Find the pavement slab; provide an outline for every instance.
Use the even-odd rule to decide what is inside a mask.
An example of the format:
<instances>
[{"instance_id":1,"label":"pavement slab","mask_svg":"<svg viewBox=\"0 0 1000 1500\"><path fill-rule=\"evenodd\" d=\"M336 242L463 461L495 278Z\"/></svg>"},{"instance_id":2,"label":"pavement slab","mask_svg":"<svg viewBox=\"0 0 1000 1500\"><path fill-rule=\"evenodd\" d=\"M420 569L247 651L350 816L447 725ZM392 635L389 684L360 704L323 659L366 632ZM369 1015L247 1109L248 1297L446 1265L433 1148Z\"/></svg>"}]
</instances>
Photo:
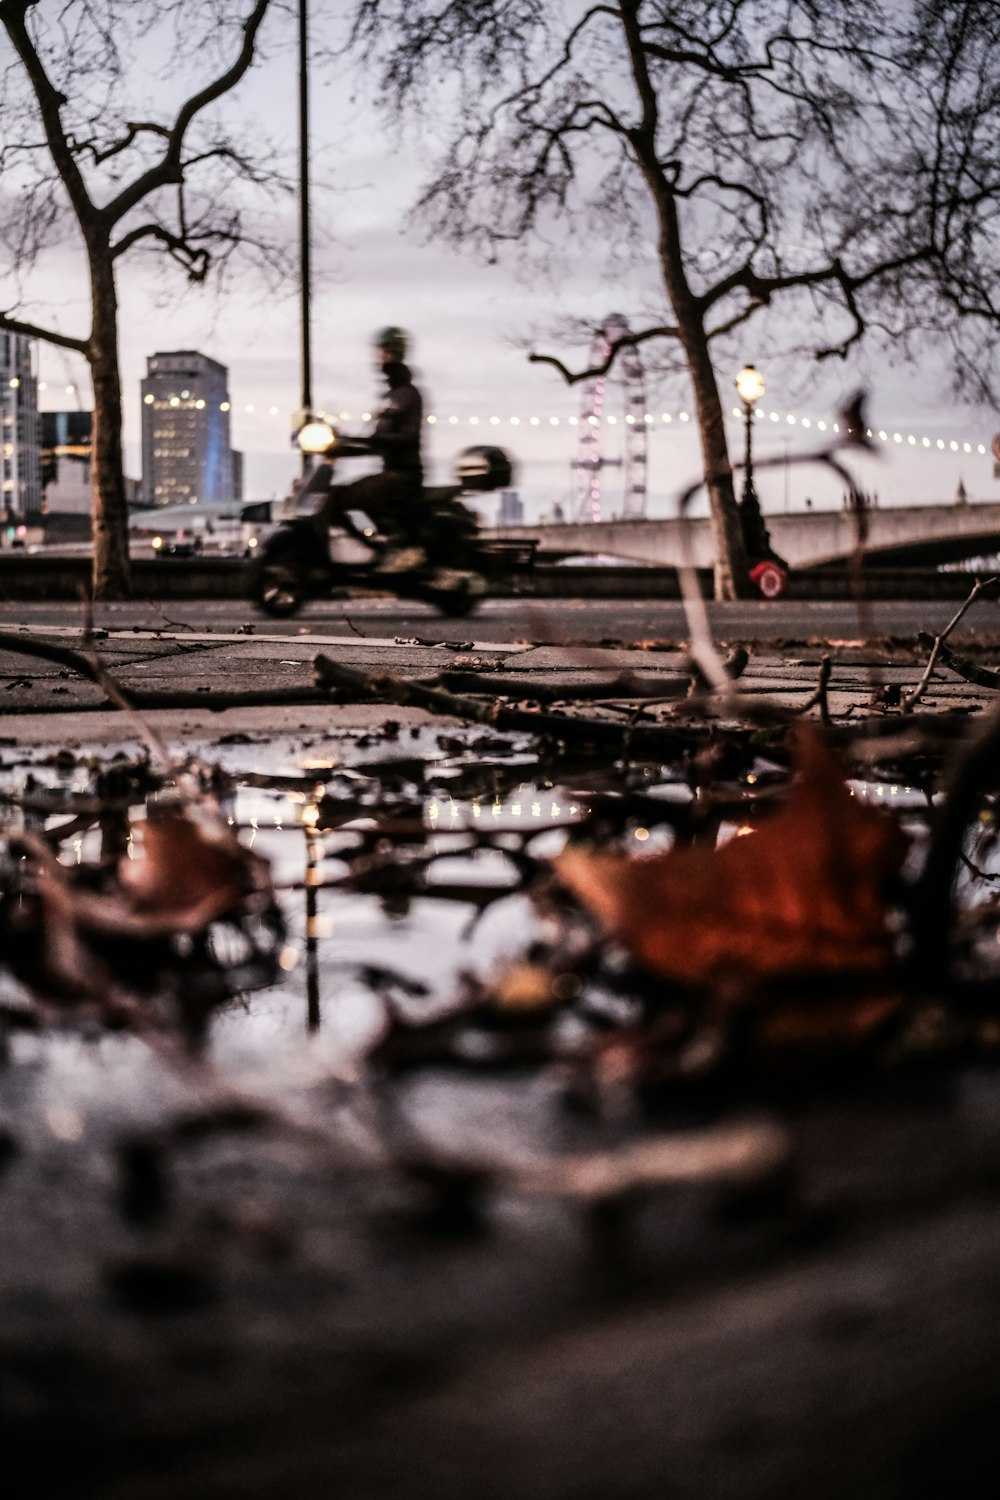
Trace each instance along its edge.
<instances>
[{"instance_id":1,"label":"pavement slab","mask_svg":"<svg viewBox=\"0 0 1000 1500\"><path fill-rule=\"evenodd\" d=\"M556 691L567 699L605 679L628 673L647 683L684 684L690 673L684 651L601 646L487 642L450 638L431 644L411 637L215 632L167 629L152 632L130 629L102 631L96 645L103 663L126 692L175 692L179 689L207 695L313 690L313 660L320 651L355 671L427 678L449 670L481 678L481 691L489 694L491 672L501 673L508 694L513 682L526 698L535 690ZM801 647L795 652L751 644L749 664L739 682L740 691L753 697L768 695L787 707L799 707L816 689L821 656L831 655L830 706L835 715L869 712L873 691L886 684L908 693L921 678L925 657L917 651L891 653L855 642L849 646ZM66 666L0 648L0 715L6 721L19 716L93 712L107 703L104 692ZM995 698L992 690L969 684L946 668L938 669L922 703L931 710L979 711ZM78 627L39 625L17 632L26 638L79 650L81 639ZM204 713L186 708L187 723L215 722L217 712L207 705Z\"/></svg>"}]
</instances>

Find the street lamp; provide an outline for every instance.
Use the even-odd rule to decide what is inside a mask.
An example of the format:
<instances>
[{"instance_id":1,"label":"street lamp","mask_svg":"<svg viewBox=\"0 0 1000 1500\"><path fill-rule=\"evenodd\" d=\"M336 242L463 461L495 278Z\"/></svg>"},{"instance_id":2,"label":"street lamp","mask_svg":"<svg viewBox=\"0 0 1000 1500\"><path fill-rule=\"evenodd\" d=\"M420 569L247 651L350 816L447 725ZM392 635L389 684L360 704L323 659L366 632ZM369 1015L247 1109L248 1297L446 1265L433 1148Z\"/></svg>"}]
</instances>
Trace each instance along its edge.
<instances>
[{"instance_id":1,"label":"street lamp","mask_svg":"<svg viewBox=\"0 0 1000 1500\"><path fill-rule=\"evenodd\" d=\"M309 77L308 54L308 0L298 0L298 89L299 165L299 244L300 296L301 409L308 419L312 409L311 285L310 195L309 156ZM311 462L307 448L302 448L303 475L310 471Z\"/></svg>"},{"instance_id":2,"label":"street lamp","mask_svg":"<svg viewBox=\"0 0 1000 1500\"><path fill-rule=\"evenodd\" d=\"M752 429L755 404L765 392L765 382L759 371L752 365L747 365L738 374L735 382L738 393L743 403L745 420L745 473L740 509L744 540L749 556L754 561L770 552L770 540L761 512L753 481L752 452Z\"/></svg>"}]
</instances>

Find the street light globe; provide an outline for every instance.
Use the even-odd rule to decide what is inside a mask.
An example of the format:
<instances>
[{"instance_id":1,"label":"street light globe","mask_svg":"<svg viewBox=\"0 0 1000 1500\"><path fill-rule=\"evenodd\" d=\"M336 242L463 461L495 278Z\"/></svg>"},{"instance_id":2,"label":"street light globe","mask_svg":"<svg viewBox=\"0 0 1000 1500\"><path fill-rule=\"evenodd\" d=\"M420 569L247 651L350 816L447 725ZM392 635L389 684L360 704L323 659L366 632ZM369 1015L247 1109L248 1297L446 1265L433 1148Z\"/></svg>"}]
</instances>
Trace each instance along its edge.
<instances>
[{"instance_id":1,"label":"street light globe","mask_svg":"<svg viewBox=\"0 0 1000 1500\"><path fill-rule=\"evenodd\" d=\"M752 406L765 393L765 383L759 371L752 365L748 365L739 372L735 382L738 394L745 403Z\"/></svg>"},{"instance_id":2,"label":"street light globe","mask_svg":"<svg viewBox=\"0 0 1000 1500\"><path fill-rule=\"evenodd\" d=\"M297 441L300 448L304 453L321 454L327 452L335 440L335 435L329 423L319 419L313 418L302 427L297 434Z\"/></svg>"}]
</instances>

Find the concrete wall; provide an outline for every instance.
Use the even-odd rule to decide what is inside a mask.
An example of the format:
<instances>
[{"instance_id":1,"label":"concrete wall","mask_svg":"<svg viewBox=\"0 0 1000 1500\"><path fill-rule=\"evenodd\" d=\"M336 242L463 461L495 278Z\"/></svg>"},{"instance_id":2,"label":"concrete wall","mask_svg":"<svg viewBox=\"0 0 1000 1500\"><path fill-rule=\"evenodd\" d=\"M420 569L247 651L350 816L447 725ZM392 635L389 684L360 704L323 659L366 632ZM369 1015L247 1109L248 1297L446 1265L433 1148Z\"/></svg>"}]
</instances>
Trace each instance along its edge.
<instances>
[{"instance_id":1,"label":"concrete wall","mask_svg":"<svg viewBox=\"0 0 1000 1500\"><path fill-rule=\"evenodd\" d=\"M545 598L670 599L681 597L675 568L558 567L541 564L509 586L493 590L498 595ZM139 599L244 599L247 591L247 564L239 558L137 559L132 562L133 596ZM18 552L0 555L0 600L73 600L89 587L91 570L89 557L54 558ZM927 598L960 600L966 598L976 577L965 572L942 573L933 570L877 568L865 573L867 597L883 599ZM844 570L807 570L791 573L787 598L795 599L818 598L842 599L852 597L851 583ZM700 571L703 594L711 594L711 571Z\"/></svg>"},{"instance_id":2,"label":"concrete wall","mask_svg":"<svg viewBox=\"0 0 1000 1500\"><path fill-rule=\"evenodd\" d=\"M652 564L680 566L688 555L696 567L711 567L715 556L708 519L700 517L686 522L661 517L584 524L506 526L494 528L486 534L521 539L538 537L541 553L600 554ZM909 560L924 552L924 564L973 556L978 551L1000 550L1000 504L984 503L965 506L949 505L879 508L865 512L868 529L868 555L882 553ZM773 547L794 568L810 568L845 559L856 547L855 519L848 511L824 511L766 516Z\"/></svg>"}]
</instances>

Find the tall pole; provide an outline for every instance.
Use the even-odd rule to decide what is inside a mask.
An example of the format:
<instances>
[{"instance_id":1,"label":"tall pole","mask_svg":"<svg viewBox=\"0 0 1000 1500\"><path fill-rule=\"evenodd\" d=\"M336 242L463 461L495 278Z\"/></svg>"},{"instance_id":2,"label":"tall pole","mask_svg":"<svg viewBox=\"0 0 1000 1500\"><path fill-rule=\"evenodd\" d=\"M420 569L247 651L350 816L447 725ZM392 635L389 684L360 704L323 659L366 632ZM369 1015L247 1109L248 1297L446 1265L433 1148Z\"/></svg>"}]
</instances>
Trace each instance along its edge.
<instances>
[{"instance_id":1,"label":"tall pole","mask_svg":"<svg viewBox=\"0 0 1000 1500\"><path fill-rule=\"evenodd\" d=\"M758 502L753 481L752 452L753 406L749 401L744 401L745 427L745 475L743 491L743 504L749 512Z\"/></svg>"},{"instance_id":2,"label":"tall pole","mask_svg":"<svg viewBox=\"0 0 1000 1500\"><path fill-rule=\"evenodd\" d=\"M753 402L744 398L745 432L745 474L740 509L745 544L750 557L755 560L770 555L771 550L769 533L762 515L753 480L752 447L752 432L754 416Z\"/></svg>"},{"instance_id":3,"label":"tall pole","mask_svg":"<svg viewBox=\"0 0 1000 1500\"><path fill-rule=\"evenodd\" d=\"M299 66L299 180L300 248L301 336L301 410L310 414L312 407L311 294L309 172L308 21L307 13L308 0L299 0L298 16Z\"/></svg>"}]
</instances>

